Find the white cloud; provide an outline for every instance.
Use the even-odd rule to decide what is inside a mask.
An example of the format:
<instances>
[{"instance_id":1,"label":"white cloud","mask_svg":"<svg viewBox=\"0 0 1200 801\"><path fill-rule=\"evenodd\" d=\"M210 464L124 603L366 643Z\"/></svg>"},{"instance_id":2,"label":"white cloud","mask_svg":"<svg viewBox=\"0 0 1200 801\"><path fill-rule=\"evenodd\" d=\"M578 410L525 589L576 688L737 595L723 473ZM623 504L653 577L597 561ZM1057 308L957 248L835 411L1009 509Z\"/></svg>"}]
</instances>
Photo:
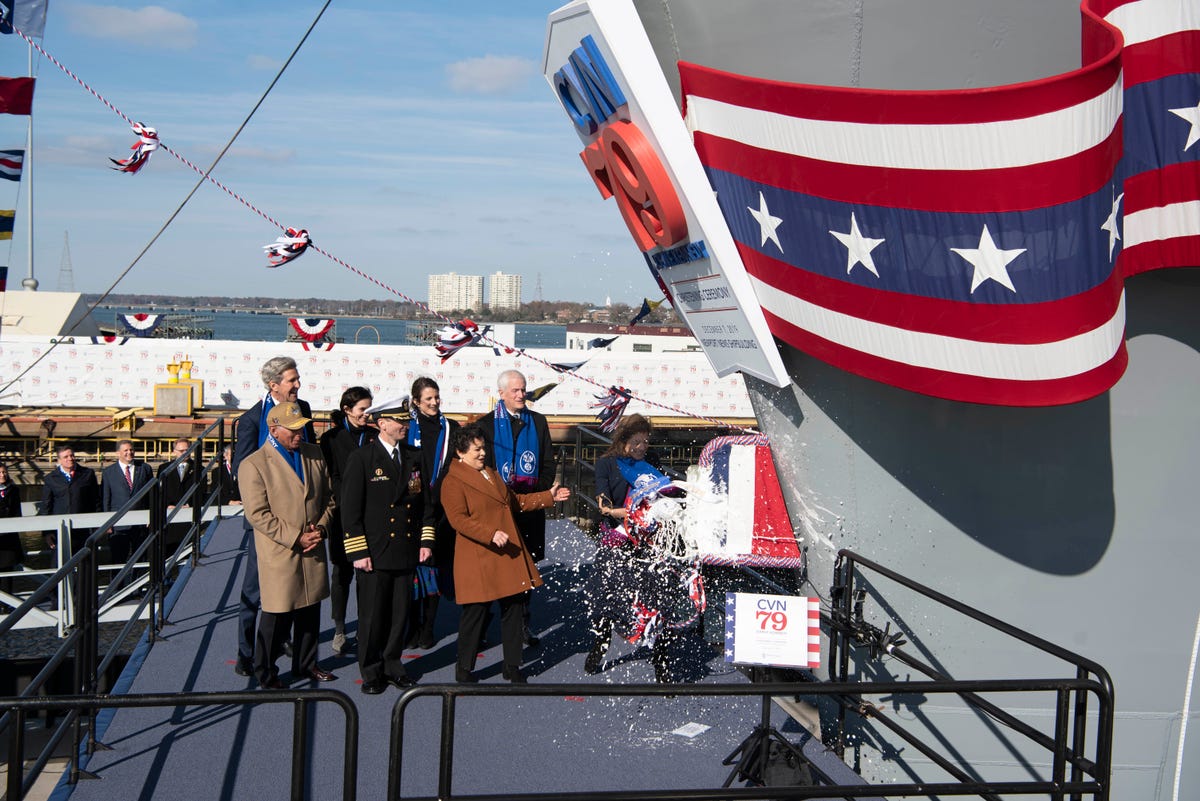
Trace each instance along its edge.
<instances>
[{"instance_id":1,"label":"white cloud","mask_svg":"<svg viewBox=\"0 0 1200 801\"><path fill-rule=\"evenodd\" d=\"M145 6L139 9L131 9L102 5L76 5L68 16L72 32L79 33L99 38L115 39L158 48L183 50L192 48L196 43L197 23L188 17L158 6Z\"/></svg>"},{"instance_id":2,"label":"white cloud","mask_svg":"<svg viewBox=\"0 0 1200 801\"><path fill-rule=\"evenodd\" d=\"M246 62L251 69L269 71L278 71L282 64L279 60L260 54L254 54L247 57Z\"/></svg>"},{"instance_id":3,"label":"white cloud","mask_svg":"<svg viewBox=\"0 0 1200 801\"><path fill-rule=\"evenodd\" d=\"M454 92L477 94L494 94L511 92L523 87L529 78L537 74L535 62L525 58L494 56L467 59L449 64L446 69L450 87Z\"/></svg>"}]
</instances>

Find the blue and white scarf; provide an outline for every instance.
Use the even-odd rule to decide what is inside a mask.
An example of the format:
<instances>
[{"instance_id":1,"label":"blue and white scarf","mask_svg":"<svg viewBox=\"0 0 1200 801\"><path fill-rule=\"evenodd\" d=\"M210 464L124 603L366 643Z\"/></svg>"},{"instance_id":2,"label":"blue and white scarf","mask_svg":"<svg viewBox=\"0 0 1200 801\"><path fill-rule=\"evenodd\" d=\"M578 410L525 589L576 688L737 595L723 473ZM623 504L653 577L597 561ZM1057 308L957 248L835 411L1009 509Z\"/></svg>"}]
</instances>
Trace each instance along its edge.
<instances>
[{"instance_id":1,"label":"blue and white scarf","mask_svg":"<svg viewBox=\"0 0 1200 801\"><path fill-rule=\"evenodd\" d=\"M629 489L626 499L626 506L635 506L642 500L660 491L671 484L671 480L645 460L635 460L629 457L618 457L617 462L618 468L625 480L629 485Z\"/></svg>"},{"instance_id":2,"label":"blue and white scarf","mask_svg":"<svg viewBox=\"0 0 1200 801\"><path fill-rule=\"evenodd\" d=\"M436 485L440 473L448 455L449 441L449 421L440 413L437 417L439 428L431 474L428 478L428 484L431 488ZM420 418L415 410L412 413L412 422L408 428L407 440L409 445L418 449L422 448L420 425Z\"/></svg>"},{"instance_id":3,"label":"blue and white scarf","mask_svg":"<svg viewBox=\"0 0 1200 801\"><path fill-rule=\"evenodd\" d=\"M527 490L533 487L538 479L540 446L532 414L527 410L522 411L519 418L523 424L514 444L510 414L501 400L497 406L494 417L494 456L497 469L502 479L509 487L519 490Z\"/></svg>"},{"instance_id":4,"label":"blue and white scarf","mask_svg":"<svg viewBox=\"0 0 1200 801\"><path fill-rule=\"evenodd\" d=\"M290 465L302 484L304 483L304 476L301 455L299 449L294 451L290 451L282 446L274 437L268 435L266 440L285 460Z\"/></svg>"}]
</instances>

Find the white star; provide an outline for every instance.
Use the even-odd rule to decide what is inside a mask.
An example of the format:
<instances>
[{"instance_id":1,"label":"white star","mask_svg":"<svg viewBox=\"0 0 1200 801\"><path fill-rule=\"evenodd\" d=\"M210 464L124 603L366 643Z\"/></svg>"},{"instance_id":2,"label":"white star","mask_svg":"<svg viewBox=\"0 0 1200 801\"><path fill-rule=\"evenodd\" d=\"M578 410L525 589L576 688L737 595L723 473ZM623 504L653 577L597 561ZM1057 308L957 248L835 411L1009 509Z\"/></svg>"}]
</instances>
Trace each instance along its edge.
<instances>
[{"instance_id":1,"label":"white star","mask_svg":"<svg viewBox=\"0 0 1200 801\"><path fill-rule=\"evenodd\" d=\"M1188 107L1168 110L1173 114L1189 122L1191 126L1188 138L1183 150L1186 151L1200 139L1200 103L1194 108Z\"/></svg>"},{"instance_id":2,"label":"white star","mask_svg":"<svg viewBox=\"0 0 1200 801\"><path fill-rule=\"evenodd\" d=\"M773 241L782 254L783 250L778 237L777 230L783 219L771 215L762 192L759 192L760 205L758 210L751 207L746 207L760 226L761 238L760 246L764 246L768 240Z\"/></svg>"},{"instance_id":3,"label":"white star","mask_svg":"<svg viewBox=\"0 0 1200 801\"><path fill-rule=\"evenodd\" d=\"M725 649L725 656L732 657L733 655L733 650L729 649Z\"/></svg>"},{"instance_id":4,"label":"white star","mask_svg":"<svg viewBox=\"0 0 1200 801\"><path fill-rule=\"evenodd\" d=\"M850 231L846 234L830 230L829 233L839 240L848 250L847 265L847 275L852 271L853 266L860 263L877 277L880 277L871 255L871 251L886 240L884 239L874 239L863 236L858 227L854 213L852 211Z\"/></svg>"},{"instance_id":5,"label":"white star","mask_svg":"<svg viewBox=\"0 0 1200 801\"><path fill-rule=\"evenodd\" d=\"M951 250L972 264L974 268L971 289L972 294L985 280L992 279L1015 293L1016 292L1006 267L1027 249L1002 250L996 246L986 225L982 229L978 249L951 248Z\"/></svg>"},{"instance_id":6,"label":"white star","mask_svg":"<svg viewBox=\"0 0 1200 801\"><path fill-rule=\"evenodd\" d=\"M1112 260L1116 241L1120 241L1121 237L1118 228L1118 210L1123 197L1123 193L1115 197L1110 214L1103 224L1099 228L1109 233L1109 251L1110 263Z\"/></svg>"}]
</instances>

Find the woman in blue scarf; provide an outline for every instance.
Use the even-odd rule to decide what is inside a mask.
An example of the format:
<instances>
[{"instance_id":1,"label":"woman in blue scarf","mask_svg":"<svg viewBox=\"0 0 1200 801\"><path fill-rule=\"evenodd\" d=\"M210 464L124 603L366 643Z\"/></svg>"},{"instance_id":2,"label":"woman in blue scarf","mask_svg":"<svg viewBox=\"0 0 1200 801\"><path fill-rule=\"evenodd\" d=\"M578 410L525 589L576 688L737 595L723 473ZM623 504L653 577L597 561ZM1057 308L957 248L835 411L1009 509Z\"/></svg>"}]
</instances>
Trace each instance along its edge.
<instances>
[{"instance_id":1,"label":"woman in blue scarf","mask_svg":"<svg viewBox=\"0 0 1200 801\"><path fill-rule=\"evenodd\" d=\"M657 681L661 683L671 680L668 661L669 627L661 625L678 596L678 582L669 566L654 555L648 543L625 525L628 512L627 501L653 494L670 486L670 481L659 469L658 458L648 449L652 426L648 419L636 413L621 419L609 448L595 465L597 501L602 515L601 527L602 541L595 560L586 595L592 604L591 623L596 639L585 661L586 673L599 673L614 630L632 641L642 638L644 621L631 618L635 597L644 609L660 612L657 637L652 634L651 659Z\"/></svg>"}]
</instances>

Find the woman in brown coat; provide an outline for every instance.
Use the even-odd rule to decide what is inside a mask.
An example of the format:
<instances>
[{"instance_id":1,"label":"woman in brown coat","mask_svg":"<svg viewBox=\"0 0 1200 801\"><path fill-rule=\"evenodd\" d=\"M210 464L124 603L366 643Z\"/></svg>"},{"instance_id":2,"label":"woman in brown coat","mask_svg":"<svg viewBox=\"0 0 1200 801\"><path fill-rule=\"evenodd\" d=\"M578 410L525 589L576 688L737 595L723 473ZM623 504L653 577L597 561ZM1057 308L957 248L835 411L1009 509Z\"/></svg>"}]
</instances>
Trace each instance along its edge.
<instances>
[{"instance_id":1,"label":"woman in brown coat","mask_svg":"<svg viewBox=\"0 0 1200 801\"><path fill-rule=\"evenodd\" d=\"M548 491L519 495L511 492L495 470L486 467L483 433L478 426L464 426L455 433L454 446L457 457L450 465L441 487L441 502L448 519L457 534L454 558L456 600L462 607L458 641L457 682L472 682L476 680L472 674L488 610L493 600L500 603L504 677L515 684L526 680L519 670L523 640L523 620L526 592L542 584L542 580L524 544L514 518L515 512L546 508L569 497L571 490L555 485Z\"/></svg>"}]
</instances>

